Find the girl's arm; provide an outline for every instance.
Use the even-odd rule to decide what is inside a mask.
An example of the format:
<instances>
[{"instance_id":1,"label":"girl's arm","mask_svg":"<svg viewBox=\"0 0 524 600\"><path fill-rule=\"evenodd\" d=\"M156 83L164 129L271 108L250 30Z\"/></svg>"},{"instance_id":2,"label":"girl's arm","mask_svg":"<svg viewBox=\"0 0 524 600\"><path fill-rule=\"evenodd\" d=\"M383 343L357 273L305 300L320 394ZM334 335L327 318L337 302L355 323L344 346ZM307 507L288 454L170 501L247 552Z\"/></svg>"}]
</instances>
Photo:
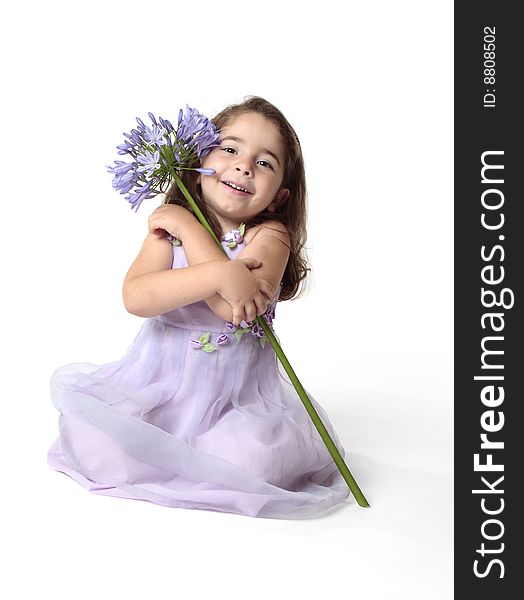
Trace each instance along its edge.
<instances>
[{"instance_id":1,"label":"girl's arm","mask_svg":"<svg viewBox=\"0 0 524 600\"><path fill-rule=\"evenodd\" d=\"M289 236L284 225L272 221L249 229L244 236L246 246L239 255L237 260L248 257L261 260L263 265L252 271L262 286L269 284L273 289L263 306L257 306L256 312L249 307L245 316L239 320L252 321L258 314L262 314L273 299L284 272L289 256ZM219 248L206 230L189 211L177 205L168 204L158 207L149 218L149 230L163 236L165 230L182 241L186 257L190 266L210 261L231 262L224 252ZM216 292L205 300L213 312L226 321L238 323L237 316L233 310L231 303ZM234 279L230 285L236 285Z\"/></svg>"},{"instance_id":2,"label":"girl's arm","mask_svg":"<svg viewBox=\"0 0 524 600\"><path fill-rule=\"evenodd\" d=\"M261 266L253 271L257 277L266 280L276 291L281 282L288 262L290 251L290 240L289 235L285 226L279 222L275 221L268 221L252 228L247 233L253 235L248 238L246 245L239 254L237 259L254 258L262 262Z\"/></svg>"},{"instance_id":3,"label":"girl's arm","mask_svg":"<svg viewBox=\"0 0 524 600\"><path fill-rule=\"evenodd\" d=\"M192 269L172 269L173 253L172 245L168 241L153 234L148 234L137 257L131 266L125 278L123 286L123 298L125 307L129 312L138 316L147 317L155 316L185 305L202 299L216 293L216 279L214 275L214 268L211 263Z\"/></svg>"},{"instance_id":4,"label":"girl's arm","mask_svg":"<svg viewBox=\"0 0 524 600\"><path fill-rule=\"evenodd\" d=\"M197 265L202 262L215 261L225 263L230 261L226 254L220 249L210 235L200 223L195 218L195 223L193 227L188 227L185 232L181 234L185 254L189 265ZM205 298L206 304L214 313L225 321L232 323L234 319L232 306L221 296L217 293Z\"/></svg>"},{"instance_id":5,"label":"girl's arm","mask_svg":"<svg viewBox=\"0 0 524 600\"><path fill-rule=\"evenodd\" d=\"M245 248L241 250L236 260L248 258L258 259L262 265L251 270L260 282L267 282L273 289L273 296L267 299L266 306L263 311L257 311L257 314L263 314L267 305L271 303L282 279L288 261L290 240L287 230L284 225L275 221L270 221L254 227L248 230L244 237L246 244ZM207 261L230 262L228 258L217 246L209 234L195 218L194 224L189 223L180 233L188 263L192 265ZM232 306L217 293L205 300L211 310L226 321L233 321ZM254 319L246 318L247 322Z\"/></svg>"},{"instance_id":6,"label":"girl's arm","mask_svg":"<svg viewBox=\"0 0 524 600\"><path fill-rule=\"evenodd\" d=\"M209 297L219 293L225 297L232 308L232 321L238 325L249 311L262 311L266 308L264 296L273 293L272 288L264 282L259 282L250 270L258 265L258 261L251 258L233 261L210 261L179 269L172 269L173 253L172 244L154 234L148 233L138 256L131 266L125 278L123 288L123 298L126 309L133 314L144 317L156 316Z\"/></svg>"},{"instance_id":7,"label":"girl's arm","mask_svg":"<svg viewBox=\"0 0 524 600\"><path fill-rule=\"evenodd\" d=\"M271 285L272 293L268 295L265 304L255 311L248 307L244 315L240 320L251 321L265 312L268 305L272 302L284 274L289 256L289 235L285 226L275 220L250 228L243 237L247 245L240 252L236 260L251 258L261 261L262 265L251 270L256 277L259 283ZM184 249L189 264L196 264L191 261L208 260L214 261L215 257L224 262L232 262L227 257L217 246L205 229L198 223L204 234L200 237L197 227L193 233L187 230L185 241L183 241ZM239 317L230 304L218 293L206 299L206 303L213 312L221 318L239 325ZM218 257L218 253L223 256Z\"/></svg>"},{"instance_id":8,"label":"girl's arm","mask_svg":"<svg viewBox=\"0 0 524 600\"><path fill-rule=\"evenodd\" d=\"M184 252L190 266L204 262L215 260L225 262L229 260L225 253L220 249L207 231L200 223L195 216L186 209L178 205L170 204L163 204L150 215L148 222L149 231L163 238L166 231L184 243Z\"/></svg>"}]
</instances>

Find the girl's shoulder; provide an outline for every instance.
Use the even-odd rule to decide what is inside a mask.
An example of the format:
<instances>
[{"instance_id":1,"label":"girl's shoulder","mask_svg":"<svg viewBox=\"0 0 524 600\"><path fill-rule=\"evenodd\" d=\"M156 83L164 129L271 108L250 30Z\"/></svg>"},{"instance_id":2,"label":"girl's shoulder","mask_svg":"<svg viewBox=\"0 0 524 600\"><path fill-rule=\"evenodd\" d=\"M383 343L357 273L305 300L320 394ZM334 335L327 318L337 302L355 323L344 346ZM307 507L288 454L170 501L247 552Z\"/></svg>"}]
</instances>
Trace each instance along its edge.
<instances>
[{"instance_id":1,"label":"girl's shoulder","mask_svg":"<svg viewBox=\"0 0 524 600\"><path fill-rule=\"evenodd\" d=\"M261 236L270 235L280 238L284 241L289 239L288 231L285 225L278 221L270 220L271 221L266 221L260 224L255 225L247 230L244 235L244 241L247 246L256 236L261 235Z\"/></svg>"}]
</instances>

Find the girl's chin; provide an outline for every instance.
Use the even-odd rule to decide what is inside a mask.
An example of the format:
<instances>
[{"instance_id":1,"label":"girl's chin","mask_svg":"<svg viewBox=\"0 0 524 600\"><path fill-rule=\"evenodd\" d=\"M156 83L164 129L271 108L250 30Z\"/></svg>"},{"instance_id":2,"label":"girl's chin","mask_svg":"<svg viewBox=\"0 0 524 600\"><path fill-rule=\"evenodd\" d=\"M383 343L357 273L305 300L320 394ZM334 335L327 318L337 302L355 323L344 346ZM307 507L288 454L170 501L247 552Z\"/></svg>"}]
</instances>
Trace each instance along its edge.
<instances>
[{"instance_id":1,"label":"girl's chin","mask_svg":"<svg viewBox=\"0 0 524 600\"><path fill-rule=\"evenodd\" d=\"M239 207L233 207L228 211L229 206L219 211L214 213L217 217L217 218L221 219L225 221L236 221L240 222L248 218L246 214L242 211L237 209Z\"/></svg>"}]
</instances>

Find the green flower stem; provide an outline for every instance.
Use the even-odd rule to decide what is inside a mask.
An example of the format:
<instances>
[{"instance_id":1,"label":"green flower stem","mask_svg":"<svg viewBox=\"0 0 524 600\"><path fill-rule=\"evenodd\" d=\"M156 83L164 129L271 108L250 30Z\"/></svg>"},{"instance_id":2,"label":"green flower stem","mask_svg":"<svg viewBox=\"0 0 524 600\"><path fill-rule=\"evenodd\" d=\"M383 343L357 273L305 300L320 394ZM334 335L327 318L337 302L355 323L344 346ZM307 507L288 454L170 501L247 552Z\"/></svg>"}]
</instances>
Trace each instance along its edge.
<instances>
[{"instance_id":1,"label":"green flower stem","mask_svg":"<svg viewBox=\"0 0 524 600\"><path fill-rule=\"evenodd\" d=\"M289 377L303 404L326 446L342 476L353 494L358 504L365 508L370 506L348 468L315 409L287 359L280 345L263 316L258 316L256 320L262 327L273 349ZM227 255L225 250L203 215L175 170L170 170L172 176L200 222L210 234L220 249Z\"/></svg>"},{"instance_id":2,"label":"green flower stem","mask_svg":"<svg viewBox=\"0 0 524 600\"><path fill-rule=\"evenodd\" d=\"M195 214L200 222L210 234L218 246L223 250L222 246L216 235L208 223L201 211L184 184L178 174L173 170L171 172L177 185L193 210Z\"/></svg>"}]
</instances>

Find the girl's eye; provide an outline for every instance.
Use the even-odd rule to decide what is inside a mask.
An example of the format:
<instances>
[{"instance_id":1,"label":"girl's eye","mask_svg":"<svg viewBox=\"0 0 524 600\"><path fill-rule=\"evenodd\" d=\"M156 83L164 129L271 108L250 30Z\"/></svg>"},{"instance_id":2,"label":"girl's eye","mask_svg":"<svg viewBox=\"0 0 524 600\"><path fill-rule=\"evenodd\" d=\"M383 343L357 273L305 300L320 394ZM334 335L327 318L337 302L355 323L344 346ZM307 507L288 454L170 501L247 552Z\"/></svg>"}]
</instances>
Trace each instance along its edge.
<instances>
[{"instance_id":1,"label":"girl's eye","mask_svg":"<svg viewBox=\"0 0 524 600\"><path fill-rule=\"evenodd\" d=\"M236 152L234 148L230 147L222 147L222 150L227 153L229 153L231 154Z\"/></svg>"},{"instance_id":2,"label":"girl's eye","mask_svg":"<svg viewBox=\"0 0 524 600\"><path fill-rule=\"evenodd\" d=\"M267 161L265 160L261 160L257 162L262 166L266 168L269 168L273 170L273 169L272 165Z\"/></svg>"}]
</instances>

